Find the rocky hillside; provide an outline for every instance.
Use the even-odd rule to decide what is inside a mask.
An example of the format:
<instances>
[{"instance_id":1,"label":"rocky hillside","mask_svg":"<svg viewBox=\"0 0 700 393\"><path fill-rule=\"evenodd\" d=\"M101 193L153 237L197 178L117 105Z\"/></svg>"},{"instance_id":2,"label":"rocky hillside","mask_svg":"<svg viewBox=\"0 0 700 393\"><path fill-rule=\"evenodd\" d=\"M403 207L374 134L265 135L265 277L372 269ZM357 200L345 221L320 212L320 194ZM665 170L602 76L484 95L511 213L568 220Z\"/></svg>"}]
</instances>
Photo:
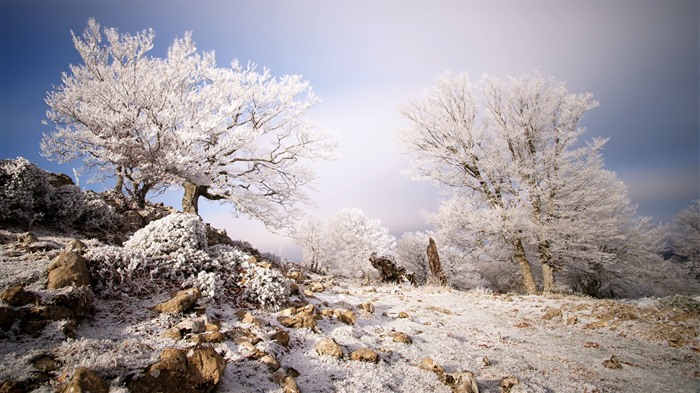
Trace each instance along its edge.
<instances>
[{"instance_id":1,"label":"rocky hillside","mask_svg":"<svg viewBox=\"0 0 700 393\"><path fill-rule=\"evenodd\" d=\"M366 285L314 275L293 267L284 270L283 293L250 289L260 276L275 282L282 271L247 255L231 269L198 266L225 274L237 284L218 282L226 293L207 292L206 279L180 291L188 278L165 276L152 269L153 277L143 276L141 270L133 269L129 278L115 274L128 265L99 270L93 265L111 260L94 256L106 246L98 240L75 239L56 232L25 233L4 228L1 232L0 288L3 292L0 310L0 391L79 391L300 392L628 392L651 391L696 392L700 387L700 301L687 297L614 301L564 295L534 296L456 291L441 287L413 287L409 285ZM138 239L157 239L157 230L147 236L135 234L123 249L137 250ZM213 265L216 245L200 244Z\"/></svg>"}]
</instances>

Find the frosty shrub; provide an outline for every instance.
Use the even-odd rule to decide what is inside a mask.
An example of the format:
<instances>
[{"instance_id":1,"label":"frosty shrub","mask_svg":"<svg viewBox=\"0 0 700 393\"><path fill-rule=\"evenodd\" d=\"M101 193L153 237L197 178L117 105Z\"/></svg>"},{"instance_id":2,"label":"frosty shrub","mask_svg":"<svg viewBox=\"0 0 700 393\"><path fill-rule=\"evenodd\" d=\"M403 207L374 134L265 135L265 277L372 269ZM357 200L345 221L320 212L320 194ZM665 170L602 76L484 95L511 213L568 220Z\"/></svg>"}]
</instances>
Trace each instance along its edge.
<instances>
[{"instance_id":1,"label":"frosty shrub","mask_svg":"<svg viewBox=\"0 0 700 393\"><path fill-rule=\"evenodd\" d=\"M120 218L117 214L115 208L111 206L98 194L91 191L84 192L84 206L81 214L75 223L78 224L83 228L89 230L95 230L99 229L104 230L108 230L115 229Z\"/></svg>"},{"instance_id":2,"label":"frosty shrub","mask_svg":"<svg viewBox=\"0 0 700 393\"><path fill-rule=\"evenodd\" d=\"M21 222L26 221L30 223L43 218L43 214L49 202L49 197L51 187L47 179L46 172L42 170L24 158L20 157L14 160L0 160L0 221L14 221Z\"/></svg>"},{"instance_id":3,"label":"frosty shrub","mask_svg":"<svg viewBox=\"0 0 700 393\"><path fill-rule=\"evenodd\" d=\"M125 248L143 251L148 256L162 256L180 252L184 250L202 250L207 248L207 242L205 225L202 221L199 216L193 214L175 213L150 223L145 227L137 231L128 241L123 244Z\"/></svg>"},{"instance_id":4,"label":"frosty shrub","mask_svg":"<svg viewBox=\"0 0 700 393\"><path fill-rule=\"evenodd\" d=\"M245 289L244 295L248 300L269 308L276 309L286 302L289 294L289 287L286 278L276 270L265 268L259 266L248 262L244 262L241 283Z\"/></svg>"},{"instance_id":5,"label":"frosty shrub","mask_svg":"<svg viewBox=\"0 0 700 393\"><path fill-rule=\"evenodd\" d=\"M115 246L104 246L89 249L85 256L87 260L92 261L88 265L93 281L94 288L98 291L113 294L123 293L135 295L150 293L156 289L151 283L153 276L157 271L157 265L146 257L143 252Z\"/></svg>"},{"instance_id":6,"label":"frosty shrub","mask_svg":"<svg viewBox=\"0 0 700 393\"><path fill-rule=\"evenodd\" d=\"M85 209L85 196L78 186L71 185L66 185L55 188L49 185L48 199L49 201L46 211L45 220L49 222L72 224L77 217L81 216Z\"/></svg>"}]
</instances>

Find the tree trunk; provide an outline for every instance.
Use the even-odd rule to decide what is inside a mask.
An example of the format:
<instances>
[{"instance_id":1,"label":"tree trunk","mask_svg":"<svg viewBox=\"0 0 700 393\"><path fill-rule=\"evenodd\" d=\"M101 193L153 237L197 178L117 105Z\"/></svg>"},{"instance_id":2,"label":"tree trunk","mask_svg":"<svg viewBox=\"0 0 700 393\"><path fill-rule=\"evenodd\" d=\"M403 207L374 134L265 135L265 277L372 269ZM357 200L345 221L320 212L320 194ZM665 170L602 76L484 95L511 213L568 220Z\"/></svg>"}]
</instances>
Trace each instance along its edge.
<instances>
[{"instance_id":1,"label":"tree trunk","mask_svg":"<svg viewBox=\"0 0 700 393\"><path fill-rule=\"evenodd\" d=\"M133 198L139 208L142 209L145 207L145 202L147 194L151 189L153 187L149 184L142 184L140 187L138 184L134 184Z\"/></svg>"},{"instance_id":2,"label":"tree trunk","mask_svg":"<svg viewBox=\"0 0 700 393\"><path fill-rule=\"evenodd\" d=\"M114 189L117 193L121 194L123 192L124 178L124 177L121 166L118 166L116 170L117 181Z\"/></svg>"},{"instance_id":3,"label":"tree trunk","mask_svg":"<svg viewBox=\"0 0 700 393\"><path fill-rule=\"evenodd\" d=\"M554 292L554 268L550 264L544 263L542 264L543 282L543 293L548 294Z\"/></svg>"},{"instance_id":4,"label":"tree trunk","mask_svg":"<svg viewBox=\"0 0 700 393\"><path fill-rule=\"evenodd\" d=\"M438 281L442 285L447 285L447 280L444 272L441 266L437 249L435 242L432 238L429 238L429 244L427 249L427 253L428 263L430 271L430 276Z\"/></svg>"},{"instance_id":5,"label":"tree trunk","mask_svg":"<svg viewBox=\"0 0 700 393\"><path fill-rule=\"evenodd\" d=\"M516 239L513 243L514 249L514 257L516 262L520 268L521 272L523 276L523 285L525 289L528 294L538 294L538 289L528 260L527 259L524 248L520 239Z\"/></svg>"},{"instance_id":6,"label":"tree trunk","mask_svg":"<svg viewBox=\"0 0 700 393\"><path fill-rule=\"evenodd\" d=\"M206 186L199 186L193 183L187 181L183 183L184 193L182 201L182 208L184 213L198 214L198 200L201 195L206 194Z\"/></svg>"}]
</instances>

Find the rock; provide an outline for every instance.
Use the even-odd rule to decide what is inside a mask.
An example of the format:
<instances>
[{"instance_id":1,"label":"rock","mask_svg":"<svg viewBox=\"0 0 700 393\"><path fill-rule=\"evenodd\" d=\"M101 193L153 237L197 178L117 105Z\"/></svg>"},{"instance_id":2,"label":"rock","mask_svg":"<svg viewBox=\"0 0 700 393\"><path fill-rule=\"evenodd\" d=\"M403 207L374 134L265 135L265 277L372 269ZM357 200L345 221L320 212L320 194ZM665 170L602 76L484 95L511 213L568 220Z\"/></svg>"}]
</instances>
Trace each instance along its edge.
<instances>
[{"instance_id":1,"label":"rock","mask_svg":"<svg viewBox=\"0 0 700 393\"><path fill-rule=\"evenodd\" d=\"M38 238L37 237L34 233L30 232L25 232L27 233L20 234L17 239L18 242L20 246L24 246L25 247L37 242L38 242Z\"/></svg>"},{"instance_id":2,"label":"rock","mask_svg":"<svg viewBox=\"0 0 700 393\"><path fill-rule=\"evenodd\" d=\"M569 316L566 321L567 325L573 325L578 323L578 318L575 316Z\"/></svg>"},{"instance_id":3,"label":"rock","mask_svg":"<svg viewBox=\"0 0 700 393\"><path fill-rule=\"evenodd\" d=\"M375 308L373 304L370 302L366 302L368 303L363 303L358 306L359 308L360 309L368 313L373 313L375 312Z\"/></svg>"},{"instance_id":4,"label":"rock","mask_svg":"<svg viewBox=\"0 0 700 393\"><path fill-rule=\"evenodd\" d=\"M355 325L356 321L356 317L354 313L350 310L346 309L336 309L338 310L334 310L333 314L337 319L346 324L351 325Z\"/></svg>"},{"instance_id":5,"label":"rock","mask_svg":"<svg viewBox=\"0 0 700 393\"><path fill-rule=\"evenodd\" d=\"M367 362L375 363L375 364L379 362L380 358L377 352L367 347L357 349L350 354L350 358L351 360Z\"/></svg>"},{"instance_id":6,"label":"rock","mask_svg":"<svg viewBox=\"0 0 700 393\"><path fill-rule=\"evenodd\" d=\"M453 393L479 393L477 382L473 373L468 371L464 371L462 372L449 374L448 381L447 385L451 387Z\"/></svg>"},{"instance_id":7,"label":"rock","mask_svg":"<svg viewBox=\"0 0 700 393\"><path fill-rule=\"evenodd\" d=\"M488 367L491 366L491 362L489 358L486 356L485 355L482 359L482 363L484 367Z\"/></svg>"},{"instance_id":8,"label":"rock","mask_svg":"<svg viewBox=\"0 0 700 393\"><path fill-rule=\"evenodd\" d=\"M207 239L207 243L210 247L217 244L229 245L231 246L235 245L234 241L228 236L225 229L219 229L211 227L208 222L205 227Z\"/></svg>"},{"instance_id":9,"label":"rock","mask_svg":"<svg viewBox=\"0 0 700 393\"><path fill-rule=\"evenodd\" d=\"M183 338L183 334L181 332L177 327L173 327L164 331L161 335L161 337L168 338L175 340L179 340Z\"/></svg>"},{"instance_id":10,"label":"rock","mask_svg":"<svg viewBox=\"0 0 700 393\"><path fill-rule=\"evenodd\" d=\"M266 354L259 359L259 361L267 366L269 371L274 372L278 370L281 366L280 362L272 355L270 354Z\"/></svg>"},{"instance_id":11,"label":"rock","mask_svg":"<svg viewBox=\"0 0 700 393\"><path fill-rule=\"evenodd\" d=\"M292 271L287 274L287 278L288 278L297 282L300 282L304 280L305 279L305 275L300 271Z\"/></svg>"},{"instance_id":12,"label":"rock","mask_svg":"<svg viewBox=\"0 0 700 393\"><path fill-rule=\"evenodd\" d=\"M381 282L390 283L394 283L409 282L415 285L415 280L412 274L407 274L405 268L396 264L393 257L389 256L378 256L376 252L374 252L370 255L369 260L372 266L379 271Z\"/></svg>"},{"instance_id":13,"label":"rock","mask_svg":"<svg viewBox=\"0 0 700 393\"><path fill-rule=\"evenodd\" d=\"M315 318L311 316L300 315L296 315L292 317L287 317L281 316L276 319L284 326L290 328L306 328L313 329L317 327L317 323Z\"/></svg>"},{"instance_id":14,"label":"rock","mask_svg":"<svg viewBox=\"0 0 700 393\"><path fill-rule=\"evenodd\" d=\"M41 355L31 360L32 365L38 370L44 372L52 372L57 370L61 367L61 363L55 359L52 355Z\"/></svg>"},{"instance_id":15,"label":"rock","mask_svg":"<svg viewBox=\"0 0 700 393\"><path fill-rule=\"evenodd\" d=\"M100 393L109 393L109 386L103 379L92 370L82 367L78 367L70 381L62 390L63 393L77 393L81 392Z\"/></svg>"},{"instance_id":16,"label":"rock","mask_svg":"<svg viewBox=\"0 0 700 393\"><path fill-rule=\"evenodd\" d=\"M177 329L183 334L191 333L195 334L203 332L205 330L206 322L205 318L197 318L193 319L187 319L180 322L174 327Z\"/></svg>"},{"instance_id":17,"label":"rock","mask_svg":"<svg viewBox=\"0 0 700 393\"><path fill-rule=\"evenodd\" d=\"M289 333L282 329L279 329L269 337L278 344L286 348L289 348L290 337Z\"/></svg>"},{"instance_id":18,"label":"rock","mask_svg":"<svg viewBox=\"0 0 700 393\"><path fill-rule=\"evenodd\" d=\"M283 384L282 382L281 386L283 389L283 393L301 393L301 391L294 378L290 376L286 376L283 380Z\"/></svg>"},{"instance_id":19,"label":"rock","mask_svg":"<svg viewBox=\"0 0 700 393\"><path fill-rule=\"evenodd\" d=\"M314 281L309 284L309 290L313 292L318 293L322 292L326 289L324 285L322 283Z\"/></svg>"},{"instance_id":20,"label":"rock","mask_svg":"<svg viewBox=\"0 0 700 393\"><path fill-rule=\"evenodd\" d=\"M408 312L407 314L405 311L402 311L398 314L398 318L405 319L405 318L409 318Z\"/></svg>"},{"instance_id":21,"label":"rock","mask_svg":"<svg viewBox=\"0 0 700 393\"><path fill-rule=\"evenodd\" d=\"M49 268L48 282L47 289L56 289L68 286L86 286L90 284L90 277L87 268L86 260L79 254L75 252L70 251L68 252L63 252L57 256Z\"/></svg>"},{"instance_id":22,"label":"rock","mask_svg":"<svg viewBox=\"0 0 700 393\"><path fill-rule=\"evenodd\" d=\"M606 360L602 363L604 367L611 369L619 369L623 368L619 361L615 355L614 355L608 360Z\"/></svg>"},{"instance_id":23,"label":"rock","mask_svg":"<svg viewBox=\"0 0 700 393\"><path fill-rule=\"evenodd\" d=\"M0 294L0 299L4 302L12 306L18 307L23 306L29 304L33 304L37 302L40 298L34 293L25 291L22 286L15 286L7 289Z\"/></svg>"},{"instance_id":24,"label":"rock","mask_svg":"<svg viewBox=\"0 0 700 393\"><path fill-rule=\"evenodd\" d=\"M24 383L23 382L11 381L7 380L0 383L0 393L24 393L27 391L24 387Z\"/></svg>"},{"instance_id":25,"label":"rock","mask_svg":"<svg viewBox=\"0 0 700 393\"><path fill-rule=\"evenodd\" d=\"M63 186L74 186L75 184L69 176L65 174L59 174L47 172L47 180L51 186L57 188Z\"/></svg>"},{"instance_id":26,"label":"rock","mask_svg":"<svg viewBox=\"0 0 700 393\"><path fill-rule=\"evenodd\" d=\"M77 240L73 240L66 245L65 250L67 252L76 252L80 254L82 254L87 250L87 246L81 241L76 239Z\"/></svg>"},{"instance_id":27,"label":"rock","mask_svg":"<svg viewBox=\"0 0 700 393\"><path fill-rule=\"evenodd\" d=\"M520 381L517 377L513 376L507 376L502 379L499 383L499 387L500 387L502 393L510 393L514 386L519 385Z\"/></svg>"},{"instance_id":28,"label":"rock","mask_svg":"<svg viewBox=\"0 0 700 393\"><path fill-rule=\"evenodd\" d=\"M440 376L444 375L445 371L441 366L436 363L435 363L433 359L429 357L425 357L427 358L422 359L418 366L421 369L434 372Z\"/></svg>"},{"instance_id":29,"label":"rock","mask_svg":"<svg viewBox=\"0 0 700 393\"><path fill-rule=\"evenodd\" d=\"M248 343L252 344L254 346L259 343L262 339L248 329L242 328L235 328L227 332L226 333L226 337L232 340L237 344Z\"/></svg>"},{"instance_id":30,"label":"rock","mask_svg":"<svg viewBox=\"0 0 700 393\"><path fill-rule=\"evenodd\" d=\"M324 356L330 356L339 359L343 358L343 351L341 347L334 339L330 338L324 338L317 342L314 348L317 354Z\"/></svg>"},{"instance_id":31,"label":"rock","mask_svg":"<svg viewBox=\"0 0 700 393\"><path fill-rule=\"evenodd\" d=\"M427 254L429 269L430 270L429 277L429 281L436 281L440 285L447 286L447 281L446 276L443 270L441 265L437 248L435 241L431 238L429 238L429 243L427 249Z\"/></svg>"},{"instance_id":32,"label":"rock","mask_svg":"<svg viewBox=\"0 0 700 393\"><path fill-rule=\"evenodd\" d=\"M208 332L194 335L188 339L196 344L209 343L221 343L225 341L226 337L220 332L216 331L217 332Z\"/></svg>"},{"instance_id":33,"label":"rock","mask_svg":"<svg viewBox=\"0 0 700 393\"><path fill-rule=\"evenodd\" d=\"M226 361L211 347L199 346L194 348L187 349L167 348L161 353L159 361L147 367L141 376L134 379L127 384L129 391L134 393L161 392L180 392L187 393L210 392L216 387L226 367Z\"/></svg>"},{"instance_id":34,"label":"rock","mask_svg":"<svg viewBox=\"0 0 700 393\"><path fill-rule=\"evenodd\" d=\"M257 327L260 327L261 325L259 321L251 312L247 311L246 312L245 311L241 317L240 315L241 321L241 322L246 324L250 324Z\"/></svg>"},{"instance_id":35,"label":"rock","mask_svg":"<svg viewBox=\"0 0 700 393\"><path fill-rule=\"evenodd\" d=\"M177 292L172 298L167 301L154 306L154 310L160 313L170 313L168 314L180 313L192 308L201 297L201 293L198 288L191 288Z\"/></svg>"},{"instance_id":36,"label":"rock","mask_svg":"<svg viewBox=\"0 0 700 393\"><path fill-rule=\"evenodd\" d=\"M410 336L404 333L400 332L393 332L388 335L392 337L394 342L406 344L412 344L412 340Z\"/></svg>"},{"instance_id":37,"label":"rock","mask_svg":"<svg viewBox=\"0 0 700 393\"><path fill-rule=\"evenodd\" d=\"M541 316L541 319L546 320L551 320L555 318L560 319L562 318L562 310L557 308L547 307L545 309L545 314Z\"/></svg>"},{"instance_id":38,"label":"rock","mask_svg":"<svg viewBox=\"0 0 700 393\"><path fill-rule=\"evenodd\" d=\"M92 290L88 287L78 287L72 286L58 291L51 299L46 302L48 304L47 308L51 309L49 313L62 313L65 311L59 308L65 308L70 310L74 315L66 317L68 318L81 318L89 314L90 310L92 309L93 297ZM67 319L65 317L61 318L47 317L47 319L56 320Z\"/></svg>"}]
</instances>

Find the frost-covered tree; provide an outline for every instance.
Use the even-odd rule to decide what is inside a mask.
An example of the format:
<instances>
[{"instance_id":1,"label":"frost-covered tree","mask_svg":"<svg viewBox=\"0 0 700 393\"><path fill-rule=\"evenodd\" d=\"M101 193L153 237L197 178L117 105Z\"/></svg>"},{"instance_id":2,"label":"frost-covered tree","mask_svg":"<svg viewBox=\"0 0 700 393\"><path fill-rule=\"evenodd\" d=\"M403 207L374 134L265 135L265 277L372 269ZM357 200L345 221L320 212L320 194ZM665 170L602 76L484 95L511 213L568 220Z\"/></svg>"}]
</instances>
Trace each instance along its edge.
<instances>
[{"instance_id":1,"label":"frost-covered tree","mask_svg":"<svg viewBox=\"0 0 700 393\"><path fill-rule=\"evenodd\" d=\"M190 32L172 43L165 58L149 57L148 52L153 46L154 32L149 29L135 35L121 34L114 28L104 28L105 44L100 26L92 18L82 36L73 36L74 44L83 61L62 75L62 84L47 95L47 119L56 125L56 130L43 137L42 148L45 155L62 162L82 158L87 170L99 168L118 175L117 187L125 185L139 202L143 203L147 192L160 185L178 184L184 188L183 211L197 214L199 196L230 202L238 212L260 220L270 228L280 228L289 224L296 203L308 201L303 188L316 177L308 164L310 160L329 158L334 145L328 141L328 134L319 130L304 114L318 101L309 84L296 74L274 78L266 68L260 73L255 65L242 66L235 60L227 67L217 67L213 52L198 53Z\"/></svg>"},{"instance_id":2,"label":"frost-covered tree","mask_svg":"<svg viewBox=\"0 0 700 393\"><path fill-rule=\"evenodd\" d=\"M327 267L329 254L329 248L326 224L318 218L313 216L308 216L295 228L294 235L295 242L302 248L302 262L313 271L318 271L323 268Z\"/></svg>"},{"instance_id":3,"label":"frost-covered tree","mask_svg":"<svg viewBox=\"0 0 700 393\"><path fill-rule=\"evenodd\" d=\"M621 224L634 209L630 206L625 187L613 173L604 170L600 152L606 140L596 139L583 145L578 141L585 129L579 125L585 113L598 105L589 94L570 94L563 83L534 74L512 79L507 83L486 76L482 82L483 99L481 105L474 95L468 77L461 74L444 76L419 100L415 100L404 108L403 113L413 125L399 134L402 144L412 160L414 178L432 180L448 187L458 201L442 208L447 210L444 220L453 220L452 225L471 237L464 245L495 252L488 257L497 260L508 259L518 266L526 293L538 293L538 288L531 265L541 267L544 291L554 290L554 272L572 262L573 254L583 254L603 260L610 255L600 248L600 239L606 236L619 236Z\"/></svg>"},{"instance_id":4,"label":"frost-covered tree","mask_svg":"<svg viewBox=\"0 0 700 393\"><path fill-rule=\"evenodd\" d=\"M671 224L668 228L668 244L672 252L676 256L679 261L685 265L693 277L700 280L700 199L692 202L689 206L678 213Z\"/></svg>"},{"instance_id":5,"label":"frost-covered tree","mask_svg":"<svg viewBox=\"0 0 700 393\"><path fill-rule=\"evenodd\" d=\"M416 231L418 232L409 232L403 233L396 243L396 252L397 262L401 265L407 268L408 271L414 273L415 278L418 283L425 283L428 276L428 263L426 249L429 242L429 235L424 232Z\"/></svg>"},{"instance_id":6,"label":"frost-covered tree","mask_svg":"<svg viewBox=\"0 0 700 393\"><path fill-rule=\"evenodd\" d=\"M373 270L369 260L370 255L375 252L379 255L391 255L395 246L395 238L391 235L386 227L381 226L381 220L368 218L359 208L343 208L328 222L329 264L331 270L342 275L354 276L361 272L366 275Z\"/></svg>"}]
</instances>

